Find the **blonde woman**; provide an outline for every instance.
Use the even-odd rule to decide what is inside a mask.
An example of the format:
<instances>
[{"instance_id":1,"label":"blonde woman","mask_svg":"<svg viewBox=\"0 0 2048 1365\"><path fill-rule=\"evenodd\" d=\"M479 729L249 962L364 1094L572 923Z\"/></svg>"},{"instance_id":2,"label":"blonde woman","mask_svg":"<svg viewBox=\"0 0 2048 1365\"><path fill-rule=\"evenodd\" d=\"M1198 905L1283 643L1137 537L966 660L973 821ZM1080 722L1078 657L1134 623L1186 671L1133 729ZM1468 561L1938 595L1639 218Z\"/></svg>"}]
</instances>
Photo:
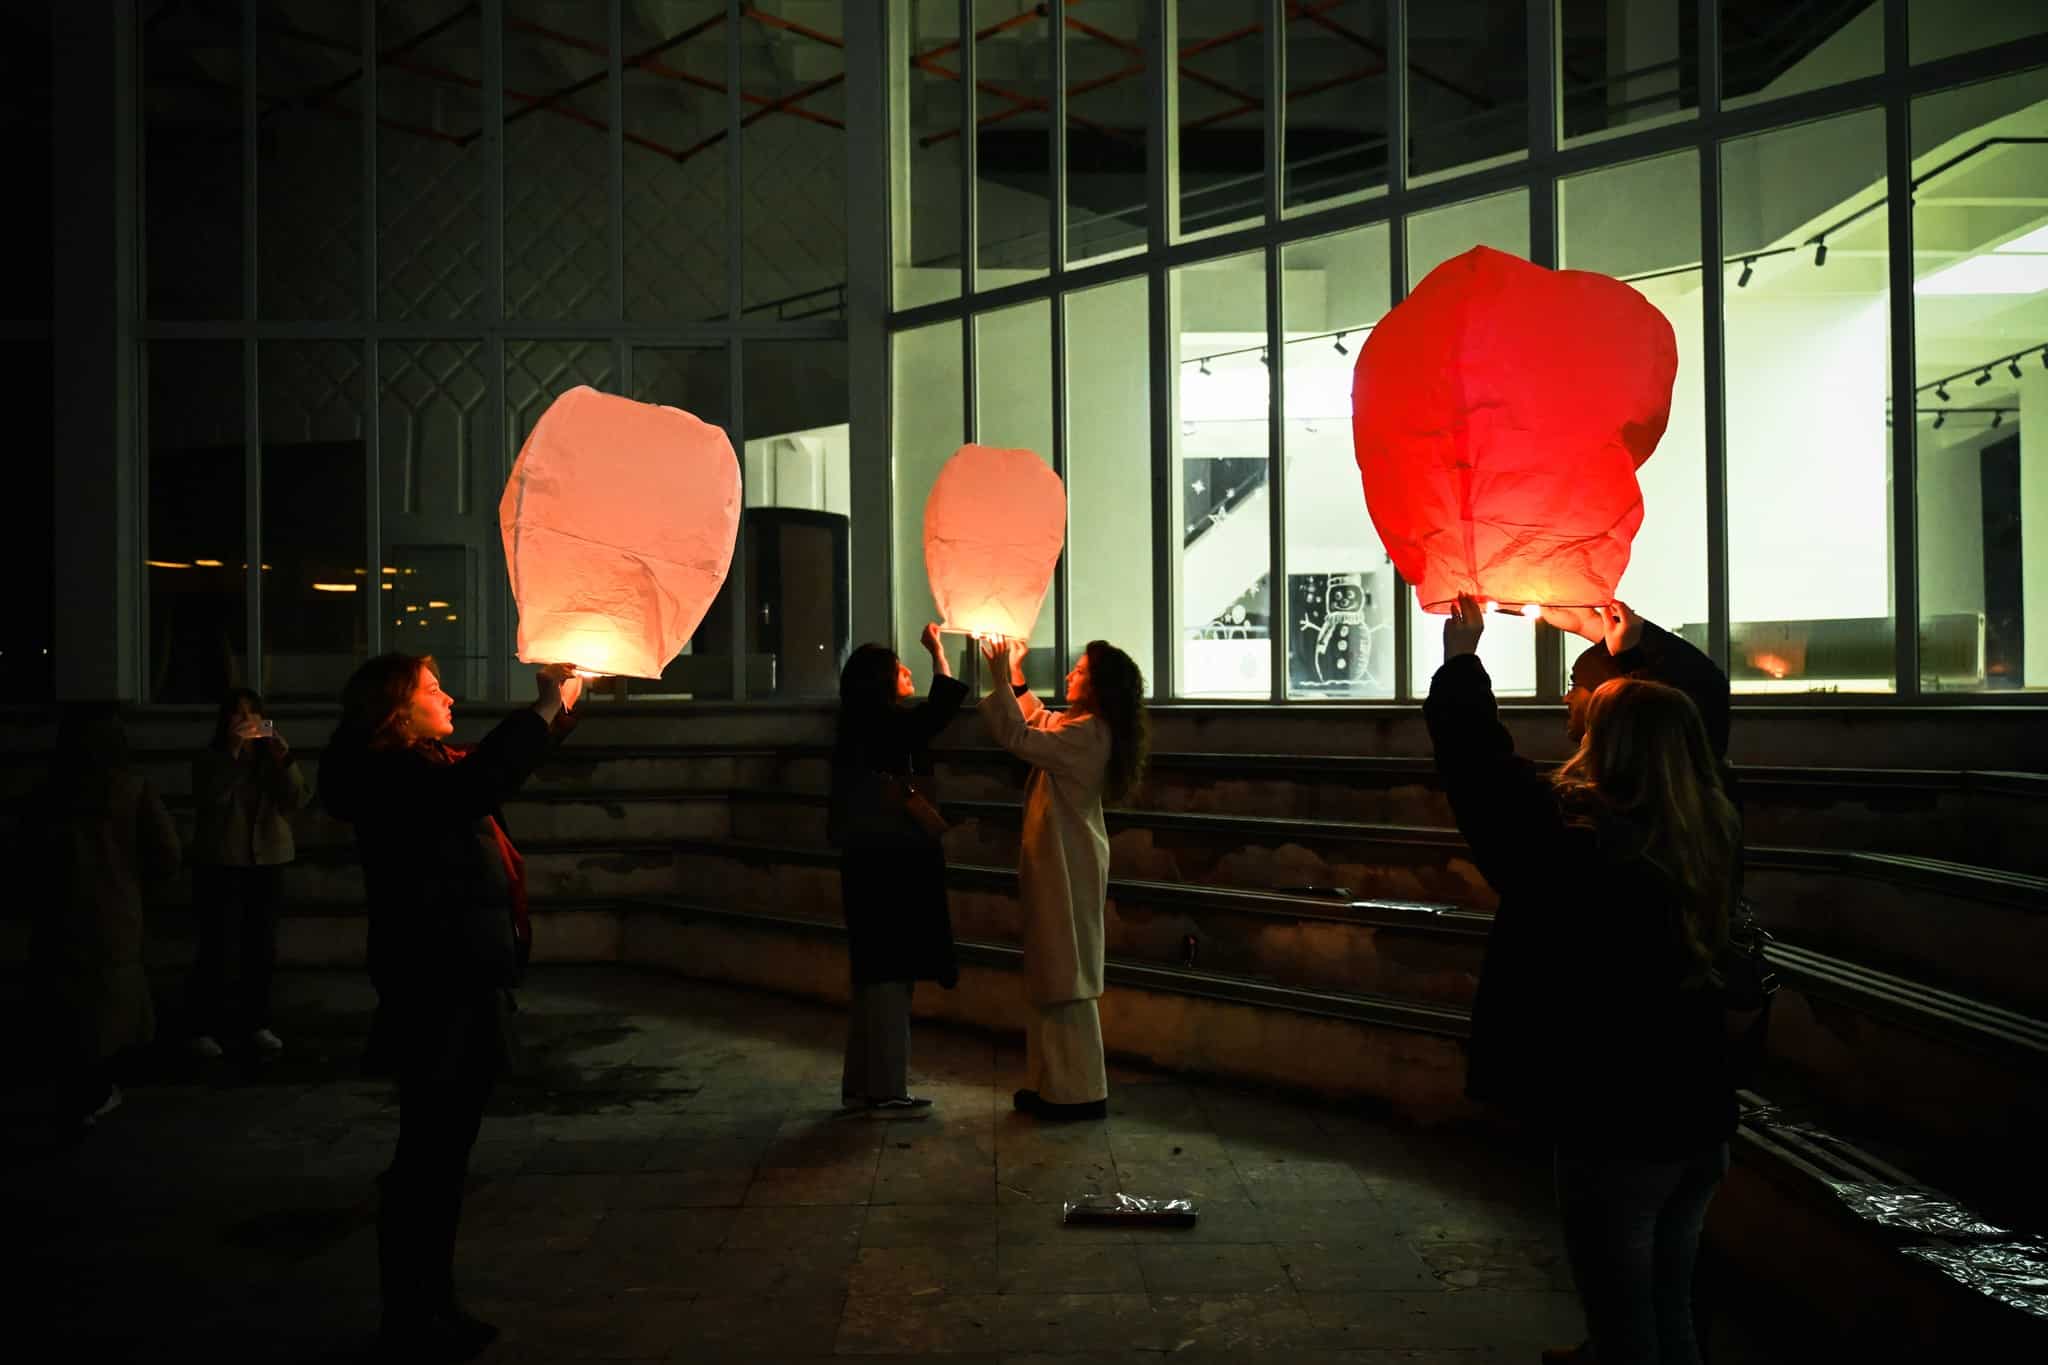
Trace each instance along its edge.
<instances>
[{"instance_id":1,"label":"blonde woman","mask_svg":"<svg viewBox=\"0 0 2048 1365\"><path fill-rule=\"evenodd\" d=\"M1104 917L1110 852L1102 805L1125 797L1142 776L1148 741L1142 674L1126 653L1103 641L1092 641L1066 679L1067 708L1062 714L1046 710L1025 684L1021 666L1027 642L992 640L982 646L990 667L990 690L979 706L993 740L1032 767L1026 797L1018 869L1029 1015L1026 1042L1027 1084L1013 1096L1016 1109L1042 1119L1095 1119L1107 1114L1107 1084L1098 1007L1105 967Z\"/></svg>"},{"instance_id":2,"label":"blonde woman","mask_svg":"<svg viewBox=\"0 0 2048 1365\"><path fill-rule=\"evenodd\" d=\"M1630 1365L1698 1365L1690 1282L1705 1212L1725 1171L1736 1117L1727 1001L1711 982L1714 960L1726 946L1738 885L1740 825L1699 710L1683 691L1627 676L1604 682L1585 701L1583 737L1575 754L1552 778L1516 755L1476 652L1485 624L1480 603L1461 597L1444 629L1446 654L1424 706L1439 771L1462 833L1499 900L1473 1008L1467 1089L1474 1097L1507 1105L1547 1131L1555 1146L1557 1190L1567 1249L1587 1320L1588 1347L1567 1357Z\"/></svg>"}]
</instances>

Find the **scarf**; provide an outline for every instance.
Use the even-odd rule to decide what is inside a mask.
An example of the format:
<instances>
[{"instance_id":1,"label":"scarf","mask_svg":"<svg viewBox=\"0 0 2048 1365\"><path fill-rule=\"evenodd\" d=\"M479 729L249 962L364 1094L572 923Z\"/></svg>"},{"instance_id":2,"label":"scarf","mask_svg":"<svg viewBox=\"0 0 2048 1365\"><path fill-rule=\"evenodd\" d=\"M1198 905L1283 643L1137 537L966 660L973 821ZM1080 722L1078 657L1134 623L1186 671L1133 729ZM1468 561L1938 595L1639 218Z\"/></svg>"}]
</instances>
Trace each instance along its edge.
<instances>
[{"instance_id":1,"label":"scarf","mask_svg":"<svg viewBox=\"0 0 2048 1365\"><path fill-rule=\"evenodd\" d=\"M497 815L484 816L479 834L488 833L507 880L517 960L522 967L530 956L532 940L523 856L518 853ZM448 745L439 741L427 741L414 746L431 762L450 765L458 763L469 755L469 748Z\"/></svg>"}]
</instances>

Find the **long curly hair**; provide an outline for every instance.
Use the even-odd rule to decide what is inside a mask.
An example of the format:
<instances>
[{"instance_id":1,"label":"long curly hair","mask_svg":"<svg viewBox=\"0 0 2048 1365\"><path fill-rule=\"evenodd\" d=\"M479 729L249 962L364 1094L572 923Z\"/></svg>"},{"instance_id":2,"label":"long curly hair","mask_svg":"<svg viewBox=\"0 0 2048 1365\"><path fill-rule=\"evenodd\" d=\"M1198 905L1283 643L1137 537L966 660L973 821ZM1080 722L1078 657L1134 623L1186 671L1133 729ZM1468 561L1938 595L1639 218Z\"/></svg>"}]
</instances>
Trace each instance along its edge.
<instances>
[{"instance_id":1,"label":"long curly hair","mask_svg":"<svg viewBox=\"0 0 2048 1365\"><path fill-rule=\"evenodd\" d=\"M397 727L419 683L422 669L440 678L439 666L432 655L415 656L395 651L370 659L353 673L341 692L342 715L330 747L353 745L368 749L389 749L404 745Z\"/></svg>"},{"instance_id":2,"label":"long curly hair","mask_svg":"<svg viewBox=\"0 0 2048 1365\"><path fill-rule=\"evenodd\" d=\"M1691 700L1679 689L1646 680L1622 678L1603 683L1587 702L1585 731L1576 753L1555 773L1556 786L1569 807L1620 818L1639 838L1638 852L1671 882L1680 896L1685 948L1704 969L1727 943L1741 836L1740 818L1728 797L1700 715Z\"/></svg>"},{"instance_id":3,"label":"long curly hair","mask_svg":"<svg viewBox=\"0 0 2048 1365\"><path fill-rule=\"evenodd\" d=\"M1146 688L1141 670L1124 651L1100 639L1087 643L1088 687L1092 697L1090 709L1111 727L1112 746L1104 784L1104 800L1110 803L1120 802L1135 789L1143 778L1149 754L1149 720L1144 700Z\"/></svg>"}]
</instances>

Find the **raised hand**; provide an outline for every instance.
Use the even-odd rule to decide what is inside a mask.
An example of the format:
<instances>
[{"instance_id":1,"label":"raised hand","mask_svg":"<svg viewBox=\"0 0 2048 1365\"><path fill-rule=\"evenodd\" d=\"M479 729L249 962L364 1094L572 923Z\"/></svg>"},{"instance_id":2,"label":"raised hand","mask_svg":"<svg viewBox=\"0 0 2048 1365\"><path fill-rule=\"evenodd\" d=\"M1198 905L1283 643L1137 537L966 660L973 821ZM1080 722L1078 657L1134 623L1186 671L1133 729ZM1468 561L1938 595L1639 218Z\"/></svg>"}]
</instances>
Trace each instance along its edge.
<instances>
[{"instance_id":1,"label":"raised hand","mask_svg":"<svg viewBox=\"0 0 2048 1365\"><path fill-rule=\"evenodd\" d=\"M1446 660L1463 655L1475 654L1485 627L1483 606L1469 594L1460 594L1454 602L1451 613L1446 619L1443 631L1444 648Z\"/></svg>"},{"instance_id":2,"label":"raised hand","mask_svg":"<svg viewBox=\"0 0 2048 1365\"><path fill-rule=\"evenodd\" d=\"M1540 612L1541 620L1558 630L1578 636L1592 643L1601 643L1605 637L1606 623L1600 607L1543 607Z\"/></svg>"},{"instance_id":3,"label":"raised hand","mask_svg":"<svg viewBox=\"0 0 2048 1365\"><path fill-rule=\"evenodd\" d=\"M1644 621L1626 604L1618 600L1596 610L1601 613L1603 628L1602 638L1606 644L1611 657L1617 657L1640 644L1643 632Z\"/></svg>"}]
</instances>

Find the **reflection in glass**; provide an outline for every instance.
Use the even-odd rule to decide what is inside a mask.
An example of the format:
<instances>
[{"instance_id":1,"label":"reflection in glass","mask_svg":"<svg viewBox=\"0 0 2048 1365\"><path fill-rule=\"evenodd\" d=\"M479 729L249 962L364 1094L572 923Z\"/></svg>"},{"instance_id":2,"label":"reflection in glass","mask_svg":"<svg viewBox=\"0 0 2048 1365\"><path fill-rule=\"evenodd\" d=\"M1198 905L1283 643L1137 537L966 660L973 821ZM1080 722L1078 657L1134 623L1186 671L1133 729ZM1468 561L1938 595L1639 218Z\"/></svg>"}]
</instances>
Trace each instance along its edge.
<instances>
[{"instance_id":1,"label":"reflection in glass","mask_svg":"<svg viewBox=\"0 0 2048 1365\"><path fill-rule=\"evenodd\" d=\"M892 335L892 504L896 639L892 645L918 676L920 689L926 685L926 657L918 642L924 624L939 620L925 571L922 534L924 503L939 470L966 439L960 322L947 322ZM946 636L946 644L957 676L966 650L961 636Z\"/></svg>"},{"instance_id":2,"label":"reflection in glass","mask_svg":"<svg viewBox=\"0 0 2048 1365\"><path fill-rule=\"evenodd\" d=\"M2048 31L2048 9L2033 3L2017 3L2012 0L1908 0L1910 33L1909 58L1914 64L2015 40Z\"/></svg>"},{"instance_id":3,"label":"reflection in glass","mask_svg":"<svg viewBox=\"0 0 2048 1365\"><path fill-rule=\"evenodd\" d=\"M377 10L377 232L378 314L385 319L454 319L478 316L484 289L483 238L485 167L481 98L477 88L481 72L481 21L473 9L439 19L408 3L379 3Z\"/></svg>"},{"instance_id":4,"label":"reflection in glass","mask_svg":"<svg viewBox=\"0 0 2048 1365\"><path fill-rule=\"evenodd\" d=\"M1189 237L1255 222L1263 217L1265 91L1264 0L1175 0L1178 18L1178 125L1176 142L1181 236Z\"/></svg>"},{"instance_id":5,"label":"reflection in glass","mask_svg":"<svg viewBox=\"0 0 2048 1365\"><path fill-rule=\"evenodd\" d=\"M309 6L287 22L259 19L257 176L259 249L257 254L259 316L273 319L336 319L360 317L361 197L361 27L356 6Z\"/></svg>"},{"instance_id":6,"label":"reflection in glass","mask_svg":"<svg viewBox=\"0 0 2048 1365\"><path fill-rule=\"evenodd\" d=\"M630 5L623 7L623 237L626 316L635 320L723 318L727 312L729 142L725 88L724 0L690 0L654 9Z\"/></svg>"},{"instance_id":7,"label":"reflection in glass","mask_svg":"<svg viewBox=\"0 0 2048 1365\"><path fill-rule=\"evenodd\" d=\"M1414 215L1406 221L1410 291L1438 265L1480 244L1527 258L1529 250L1529 202L1527 190L1515 190ZM1534 616L1490 615L1479 651L1499 695L1527 695L1535 692ZM1410 613L1411 683L1417 696L1426 696L1431 677L1442 662L1441 633L1445 616L1424 612L1411 589L1403 589Z\"/></svg>"},{"instance_id":8,"label":"reflection in glass","mask_svg":"<svg viewBox=\"0 0 2048 1365\"><path fill-rule=\"evenodd\" d=\"M1171 524L1180 529L1173 600L1181 647L1175 691L1187 697L1269 697L1271 692L1270 518L1268 508L1270 392L1265 350L1265 275L1262 254L1255 252L1174 270L1170 278L1179 424L1175 432Z\"/></svg>"},{"instance_id":9,"label":"reflection in glass","mask_svg":"<svg viewBox=\"0 0 2048 1365\"><path fill-rule=\"evenodd\" d=\"M1052 22L1038 0L975 0L977 187L979 288L987 289L1044 275L1049 265L1052 38Z\"/></svg>"},{"instance_id":10,"label":"reflection in glass","mask_svg":"<svg viewBox=\"0 0 2048 1365\"><path fill-rule=\"evenodd\" d=\"M1069 638L1075 649L1098 637L1116 644L1135 660L1156 694L1154 658L1150 344L1147 279L1138 277L1066 295L1068 551L1070 570Z\"/></svg>"},{"instance_id":11,"label":"reflection in glass","mask_svg":"<svg viewBox=\"0 0 2048 1365\"><path fill-rule=\"evenodd\" d=\"M242 317L242 50L238 7L200 7L173 0L158 0L140 7L141 161L144 206L145 313L153 319L214 319Z\"/></svg>"},{"instance_id":12,"label":"reflection in glass","mask_svg":"<svg viewBox=\"0 0 2048 1365\"><path fill-rule=\"evenodd\" d=\"M148 697L155 702L217 702L227 687L248 684L244 427L241 342L150 342L147 354L147 516L144 552L149 624Z\"/></svg>"},{"instance_id":13,"label":"reflection in glass","mask_svg":"<svg viewBox=\"0 0 2048 1365\"><path fill-rule=\"evenodd\" d=\"M1389 0L1344 0L1334 5L1288 6L1286 22L1286 69L1284 206L1287 211L1348 203L1385 186L1387 179L1387 21Z\"/></svg>"},{"instance_id":14,"label":"reflection in glass","mask_svg":"<svg viewBox=\"0 0 2048 1365\"><path fill-rule=\"evenodd\" d=\"M893 15L890 28L892 46L891 161L895 272L892 304L899 309L956 297L961 290L961 204L963 169L960 140L962 112L958 0L910 0L899 23Z\"/></svg>"},{"instance_id":15,"label":"reflection in glass","mask_svg":"<svg viewBox=\"0 0 2048 1365\"><path fill-rule=\"evenodd\" d=\"M262 558L272 569L264 577L261 603L263 666L260 689L267 697L333 700L355 664L367 655L367 593L397 602L395 574L370 578L366 561L362 346L354 342L263 342L259 352L259 411L262 463Z\"/></svg>"},{"instance_id":16,"label":"reflection in glass","mask_svg":"<svg viewBox=\"0 0 2048 1365\"><path fill-rule=\"evenodd\" d=\"M54 695L55 666L54 569L57 531L53 516L27 517L16 532L15 548L21 558L8 610L0 619L0 702L46 702ZM24 450L40 451L52 449L55 416L51 399L54 372L53 349L48 339L26 341L0 340L0 401L5 401L18 422L14 435ZM10 493L24 505L51 509L55 496L55 464L46 457L18 461L11 476Z\"/></svg>"},{"instance_id":17,"label":"reflection in glass","mask_svg":"<svg viewBox=\"0 0 2048 1365\"><path fill-rule=\"evenodd\" d=\"M1831 3L1788 4L1781 0L1719 0L1723 104L1733 108L1837 84L1877 73L1883 67L1883 4L1876 0L1835 0Z\"/></svg>"},{"instance_id":18,"label":"reflection in glass","mask_svg":"<svg viewBox=\"0 0 2048 1365\"><path fill-rule=\"evenodd\" d=\"M1409 152L1409 177L1412 182L1525 154L1527 146L1527 6L1496 0L1441 0L1428 4L1410 4L1407 11Z\"/></svg>"},{"instance_id":19,"label":"reflection in glass","mask_svg":"<svg viewBox=\"0 0 2048 1365\"><path fill-rule=\"evenodd\" d=\"M1667 118L1698 108L1697 0L1560 0L1558 58L1562 110L1561 135L1568 141Z\"/></svg>"},{"instance_id":20,"label":"reflection in glass","mask_svg":"<svg viewBox=\"0 0 2048 1365\"><path fill-rule=\"evenodd\" d=\"M1070 263L1115 257L1143 249L1147 234L1146 144L1144 115L1139 113L1147 86L1142 6L1128 5L1078 13L1070 9L1063 15L1067 88L1065 146L1067 181L1067 255Z\"/></svg>"},{"instance_id":21,"label":"reflection in glass","mask_svg":"<svg viewBox=\"0 0 2048 1365\"><path fill-rule=\"evenodd\" d=\"M506 315L540 319L595 318L612 313L608 255L610 190L608 53L602 11L576 6L567 11L547 0L504 0L504 235Z\"/></svg>"},{"instance_id":22,"label":"reflection in glass","mask_svg":"<svg viewBox=\"0 0 2048 1365\"><path fill-rule=\"evenodd\" d=\"M744 267L742 309L759 320L814 318L837 314L843 309L846 266L846 68L841 5L790 7L786 15L762 6L742 5L742 144Z\"/></svg>"},{"instance_id":23,"label":"reflection in glass","mask_svg":"<svg viewBox=\"0 0 2048 1365\"><path fill-rule=\"evenodd\" d=\"M977 318L977 434L980 445L1030 450L1050 466L1053 452L1053 420L1050 323L1051 305L1045 300L983 314ZM1053 589L1049 587L1034 626L1025 666L1026 680L1036 689L1049 692L1071 663L1056 658L1057 624Z\"/></svg>"},{"instance_id":24,"label":"reflection in glass","mask_svg":"<svg viewBox=\"0 0 2048 1365\"><path fill-rule=\"evenodd\" d=\"M1923 97L1913 106L1917 468L1921 684L1924 690L2048 688L2048 459L2048 242L2038 187L2048 175L2048 73L2038 71Z\"/></svg>"},{"instance_id":25,"label":"reflection in glass","mask_svg":"<svg viewBox=\"0 0 2048 1365\"><path fill-rule=\"evenodd\" d=\"M1889 691L1893 686L1887 351L1889 329L1883 116L1869 111L1723 144L1722 152L1727 400L1727 501L1732 683L1739 689L1763 691Z\"/></svg>"},{"instance_id":26,"label":"reflection in glass","mask_svg":"<svg viewBox=\"0 0 2048 1365\"><path fill-rule=\"evenodd\" d=\"M1334 699L1387 698L1395 692L1394 615L1401 592L1366 509L1351 433L1352 377L1358 350L1388 308L1390 277L1387 225L1378 224L1291 245L1284 249L1285 329L1286 542L1288 671L1289 698Z\"/></svg>"},{"instance_id":27,"label":"reflection in glass","mask_svg":"<svg viewBox=\"0 0 2048 1365\"><path fill-rule=\"evenodd\" d=\"M1653 455L1635 471L1646 513L1616 595L1647 618L1675 632L1686 626L1704 644L1708 605L1705 493L1705 441L1697 152L1685 151L1564 179L1559 188L1561 265L1600 272L1628 281L1665 315L1672 325L1679 355L1669 424ZM1566 666L1586 642L1572 638L1565 641Z\"/></svg>"}]
</instances>

